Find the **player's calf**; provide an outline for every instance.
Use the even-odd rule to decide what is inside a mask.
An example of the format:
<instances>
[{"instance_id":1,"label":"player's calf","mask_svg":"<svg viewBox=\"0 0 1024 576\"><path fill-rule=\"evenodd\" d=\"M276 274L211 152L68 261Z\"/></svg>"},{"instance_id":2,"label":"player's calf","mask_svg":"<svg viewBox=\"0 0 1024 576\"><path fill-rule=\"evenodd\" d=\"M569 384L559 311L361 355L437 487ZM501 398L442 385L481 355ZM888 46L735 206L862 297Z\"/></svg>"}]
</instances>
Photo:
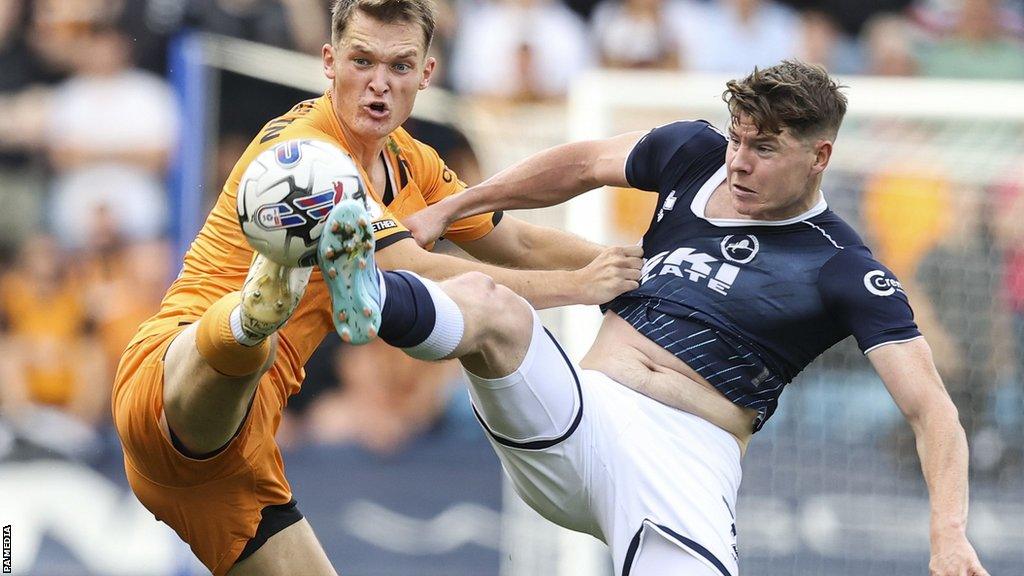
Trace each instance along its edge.
<instances>
[{"instance_id":1,"label":"player's calf","mask_svg":"<svg viewBox=\"0 0 1024 576\"><path fill-rule=\"evenodd\" d=\"M170 431L188 455L203 455L217 450L230 441L245 417L246 411L259 380L272 364L275 344L273 334L288 321L301 299L312 269L281 266L257 254L241 292L229 293L209 307L197 323L183 331L169 347L164 364L164 411Z\"/></svg>"}]
</instances>

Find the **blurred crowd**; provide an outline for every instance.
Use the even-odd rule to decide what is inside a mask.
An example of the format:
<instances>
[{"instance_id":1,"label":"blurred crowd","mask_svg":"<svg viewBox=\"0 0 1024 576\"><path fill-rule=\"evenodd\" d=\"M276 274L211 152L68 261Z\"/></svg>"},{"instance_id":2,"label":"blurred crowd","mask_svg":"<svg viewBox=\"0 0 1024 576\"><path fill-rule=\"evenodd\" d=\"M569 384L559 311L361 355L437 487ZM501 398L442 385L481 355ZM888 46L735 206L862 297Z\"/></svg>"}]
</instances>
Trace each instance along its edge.
<instances>
[{"instance_id":1,"label":"blurred crowd","mask_svg":"<svg viewBox=\"0 0 1024 576\"><path fill-rule=\"evenodd\" d=\"M174 272L167 234L171 220L167 179L177 151L182 118L173 90L166 79L169 45L182 30L202 30L316 55L329 34L329 0L0 0L0 456L14 439L28 439L71 455L88 453L109 423L109 389L120 352L138 324L155 311ZM834 73L1009 80L1024 80L1024 0L438 0L441 16L432 50L440 61L435 83L463 97L518 102L559 102L576 76L593 67L741 73L791 56L823 64ZM977 435L991 429L990 391L978 383L1022 378L1024 349L1024 207L1023 173L1001 188L947 196L956 202L960 235L940 233L906 267L892 266L917 289L918 310L954 395L961 393L969 428ZM306 388L293 402L281 433L286 442L351 442L383 454L398 450L414 435L447 422L460 375L453 364L423 365L379 344L352 350L329 338L310 365ZM246 79L226 73L222 76L215 179L220 183L258 127L309 94L265 87L252 99ZM466 138L451 127L416 121L409 130L438 149L469 184L481 179L480 167ZM900 181L879 183L879 211L865 223L899 219L883 192L901 185ZM954 262L967 262L976 270L978 258L990 261L999 274L964 275ZM966 291L927 293L952 282L977 282ZM933 313L933 309L956 310L963 316ZM888 240L878 233L883 261Z\"/></svg>"}]
</instances>

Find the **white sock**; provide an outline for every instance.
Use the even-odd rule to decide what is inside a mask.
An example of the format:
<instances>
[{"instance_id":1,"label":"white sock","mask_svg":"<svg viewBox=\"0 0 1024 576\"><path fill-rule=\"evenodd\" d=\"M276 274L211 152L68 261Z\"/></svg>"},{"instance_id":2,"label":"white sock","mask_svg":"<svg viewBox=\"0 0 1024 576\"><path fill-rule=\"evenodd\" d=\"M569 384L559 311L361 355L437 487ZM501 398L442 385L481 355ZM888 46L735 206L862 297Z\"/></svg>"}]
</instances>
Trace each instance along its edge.
<instances>
[{"instance_id":1,"label":"white sock","mask_svg":"<svg viewBox=\"0 0 1024 576\"><path fill-rule=\"evenodd\" d=\"M439 360L447 357L452 354L460 342L464 331L464 319L461 311L458 306L440 287L437 283L408 271L404 271L420 280L430 293L435 309L435 324L431 333L423 342L415 346L402 349L411 357L424 360Z\"/></svg>"}]
</instances>

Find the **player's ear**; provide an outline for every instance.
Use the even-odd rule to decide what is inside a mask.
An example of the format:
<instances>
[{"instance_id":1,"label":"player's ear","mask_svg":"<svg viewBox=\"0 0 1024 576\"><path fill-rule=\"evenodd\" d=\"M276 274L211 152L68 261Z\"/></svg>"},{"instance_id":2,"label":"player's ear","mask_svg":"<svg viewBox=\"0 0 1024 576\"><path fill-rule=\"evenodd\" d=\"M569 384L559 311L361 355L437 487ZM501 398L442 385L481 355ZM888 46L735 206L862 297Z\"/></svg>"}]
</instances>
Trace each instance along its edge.
<instances>
[{"instance_id":1,"label":"player's ear","mask_svg":"<svg viewBox=\"0 0 1024 576\"><path fill-rule=\"evenodd\" d=\"M436 58L432 57L427 57L424 67L423 76L419 85L419 89L422 90L429 86L430 80L437 63Z\"/></svg>"},{"instance_id":2,"label":"player's ear","mask_svg":"<svg viewBox=\"0 0 1024 576\"><path fill-rule=\"evenodd\" d=\"M325 43L322 48L322 55L323 69L325 76L332 81L336 76L334 68L335 62L335 55L333 46L329 43Z\"/></svg>"},{"instance_id":3,"label":"player's ear","mask_svg":"<svg viewBox=\"0 0 1024 576\"><path fill-rule=\"evenodd\" d=\"M821 174L827 167L830 160L833 148L833 144L831 140L823 139L818 139L814 145L814 161L811 167L811 171L813 175Z\"/></svg>"}]
</instances>

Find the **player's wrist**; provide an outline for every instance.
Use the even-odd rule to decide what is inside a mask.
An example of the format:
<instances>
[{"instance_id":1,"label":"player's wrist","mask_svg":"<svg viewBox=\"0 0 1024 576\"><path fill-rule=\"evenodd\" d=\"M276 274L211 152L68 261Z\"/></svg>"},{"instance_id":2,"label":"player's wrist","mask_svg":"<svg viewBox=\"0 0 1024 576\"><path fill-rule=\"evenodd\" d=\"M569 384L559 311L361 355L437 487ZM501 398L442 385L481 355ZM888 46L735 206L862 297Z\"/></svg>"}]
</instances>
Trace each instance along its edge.
<instances>
[{"instance_id":1,"label":"player's wrist","mask_svg":"<svg viewBox=\"0 0 1024 576\"><path fill-rule=\"evenodd\" d=\"M930 523L930 536L933 543L951 539L956 539L966 537L966 520L961 517L941 517L932 516Z\"/></svg>"},{"instance_id":2,"label":"player's wrist","mask_svg":"<svg viewBox=\"0 0 1024 576\"><path fill-rule=\"evenodd\" d=\"M563 280L562 284L564 293L570 296L570 301L566 304L595 304L597 299L594 293L594 279L590 277L589 272L587 268L581 268L576 270L563 271Z\"/></svg>"},{"instance_id":3,"label":"player's wrist","mask_svg":"<svg viewBox=\"0 0 1024 576\"><path fill-rule=\"evenodd\" d=\"M474 212L476 196L473 188L467 188L462 193L451 195L438 203L443 221L449 225L459 219L473 215L480 212Z\"/></svg>"}]
</instances>

